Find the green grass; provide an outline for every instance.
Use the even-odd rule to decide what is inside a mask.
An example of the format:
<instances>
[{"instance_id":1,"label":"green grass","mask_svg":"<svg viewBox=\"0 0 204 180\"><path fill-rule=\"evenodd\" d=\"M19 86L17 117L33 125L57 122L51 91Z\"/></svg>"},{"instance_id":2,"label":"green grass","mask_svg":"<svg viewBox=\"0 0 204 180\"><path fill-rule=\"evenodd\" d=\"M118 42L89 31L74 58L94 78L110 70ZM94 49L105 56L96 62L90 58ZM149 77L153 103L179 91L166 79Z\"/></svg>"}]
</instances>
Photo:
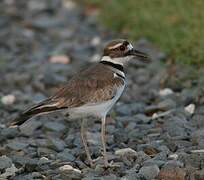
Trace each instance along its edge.
<instances>
[{"instance_id":1,"label":"green grass","mask_svg":"<svg viewBox=\"0 0 204 180\"><path fill-rule=\"evenodd\" d=\"M99 8L99 20L107 26L113 29L113 30L125 33L129 38L136 39L142 37L146 38L161 48L161 50L167 53L172 60L178 63L183 63L193 65L196 67L204 67L204 1L202 0L109 0L105 1L101 0L83 0L84 5L91 5Z\"/></svg>"}]
</instances>

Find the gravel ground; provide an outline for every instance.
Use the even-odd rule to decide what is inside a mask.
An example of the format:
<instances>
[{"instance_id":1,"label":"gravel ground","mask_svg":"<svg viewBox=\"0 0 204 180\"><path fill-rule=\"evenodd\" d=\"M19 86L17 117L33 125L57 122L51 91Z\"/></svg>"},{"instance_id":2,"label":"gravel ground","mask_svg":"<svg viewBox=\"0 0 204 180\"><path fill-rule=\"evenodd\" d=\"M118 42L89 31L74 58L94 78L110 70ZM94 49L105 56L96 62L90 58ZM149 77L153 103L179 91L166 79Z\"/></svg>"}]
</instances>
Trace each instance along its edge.
<instances>
[{"instance_id":1,"label":"gravel ground","mask_svg":"<svg viewBox=\"0 0 204 180\"><path fill-rule=\"evenodd\" d=\"M88 66L99 59L105 42L112 39L124 37L102 27L96 23L96 12L92 9L81 9L74 3L67 0L62 2L57 0L50 1L28 0L15 1L11 0L3 0L0 4L0 74L1 78L0 83L0 179L28 180L35 179L49 179L58 180L62 179L105 180L150 180L154 179L165 180L204 180L204 114L202 80L193 81L187 80L177 81L181 76L189 73L187 69L183 68L178 69L166 67L162 62L166 55L144 38L133 42L136 47L148 53L152 59L152 63L146 65L135 61L131 63L127 70L128 74L128 87L122 97L108 117L106 129L107 135L107 149L109 153L109 159L118 165L108 169L103 168L101 158L98 159L96 167L91 169L87 164L85 153L80 141L79 130L80 126L78 120L72 120L57 113L36 117L26 123L19 128L7 128L6 124L20 112L31 105L44 99L55 92L57 88L62 85L76 72ZM89 131L88 135L90 149L94 158L101 157L100 126L100 120L89 118L88 123Z\"/></svg>"}]
</instances>

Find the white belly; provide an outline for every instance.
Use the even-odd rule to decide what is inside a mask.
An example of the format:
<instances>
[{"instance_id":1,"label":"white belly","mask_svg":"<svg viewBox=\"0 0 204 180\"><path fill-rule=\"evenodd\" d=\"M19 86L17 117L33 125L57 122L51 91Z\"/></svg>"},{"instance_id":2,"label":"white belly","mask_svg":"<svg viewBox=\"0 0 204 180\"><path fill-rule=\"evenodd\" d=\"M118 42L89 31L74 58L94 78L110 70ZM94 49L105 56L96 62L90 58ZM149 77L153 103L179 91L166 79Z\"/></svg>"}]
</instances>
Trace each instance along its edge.
<instances>
[{"instance_id":1,"label":"white belly","mask_svg":"<svg viewBox=\"0 0 204 180\"><path fill-rule=\"evenodd\" d=\"M89 104L79 107L68 110L68 113L70 113L70 115L76 117L80 116L93 115L101 117L107 116L106 115L112 107L120 97L124 89L125 85L124 86L120 86L122 87L118 89L116 94L114 98L108 101L103 102L101 103Z\"/></svg>"}]
</instances>

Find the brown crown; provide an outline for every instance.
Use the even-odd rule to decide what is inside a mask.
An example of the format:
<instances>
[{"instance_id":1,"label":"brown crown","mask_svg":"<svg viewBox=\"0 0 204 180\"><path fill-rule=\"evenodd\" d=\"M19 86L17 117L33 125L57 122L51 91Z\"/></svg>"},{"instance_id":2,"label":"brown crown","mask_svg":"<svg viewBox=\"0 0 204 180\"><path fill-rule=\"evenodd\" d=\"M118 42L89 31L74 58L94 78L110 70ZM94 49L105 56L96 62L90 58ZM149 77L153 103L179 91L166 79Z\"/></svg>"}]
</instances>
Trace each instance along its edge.
<instances>
[{"instance_id":1,"label":"brown crown","mask_svg":"<svg viewBox=\"0 0 204 180\"><path fill-rule=\"evenodd\" d=\"M113 41L112 41L106 45L105 49L104 47L104 51L103 55L106 56L108 56L112 58L121 57L127 56L126 55L128 51L129 51L128 46L130 43L128 41L124 40L115 40Z\"/></svg>"}]
</instances>

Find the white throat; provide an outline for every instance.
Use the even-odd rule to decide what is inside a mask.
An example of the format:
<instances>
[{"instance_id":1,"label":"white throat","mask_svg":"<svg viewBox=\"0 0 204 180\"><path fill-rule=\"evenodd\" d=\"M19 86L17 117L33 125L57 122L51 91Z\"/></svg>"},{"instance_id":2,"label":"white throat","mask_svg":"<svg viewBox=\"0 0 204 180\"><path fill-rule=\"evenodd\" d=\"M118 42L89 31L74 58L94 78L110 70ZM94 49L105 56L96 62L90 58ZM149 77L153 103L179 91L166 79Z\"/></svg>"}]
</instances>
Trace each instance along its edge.
<instances>
[{"instance_id":1,"label":"white throat","mask_svg":"<svg viewBox=\"0 0 204 180\"><path fill-rule=\"evenodd\" d=\"M103 56L101 59L101 61L106 61L111 62L115 64L118 64L123 66L125 64L131 59L133 58L130 56L122 57L112 58L108 56Z\"/></svg>"},{"instance_id":2,"label":"white throat","mask_svg":"<svg viewBox=\"0 0 204 180\"><path fill-rule=\"evenodd\" d=\"M108 56L103 56L101 59L101 61L104 61L111 62L111 63L123 66L123 64L120 60L119 58L111 58ZM114 71L119 74L125 78L125 76L124 72L121 71L117 69ZM124 61L124 58L123 59Z\"/></svg>"},{"instance_id":3,"label":"white throat","mask_svg":"<svg viewBox=\"0 0 204 180\"><path fill-rule=\"evenodd\" d=\"M117 58L112 58L108 56L103 56L101 59L101 61L105 61L114 63L115 64L123 65L123 63L119 61L115 60Z\"/></svg>"}]
</instances>

